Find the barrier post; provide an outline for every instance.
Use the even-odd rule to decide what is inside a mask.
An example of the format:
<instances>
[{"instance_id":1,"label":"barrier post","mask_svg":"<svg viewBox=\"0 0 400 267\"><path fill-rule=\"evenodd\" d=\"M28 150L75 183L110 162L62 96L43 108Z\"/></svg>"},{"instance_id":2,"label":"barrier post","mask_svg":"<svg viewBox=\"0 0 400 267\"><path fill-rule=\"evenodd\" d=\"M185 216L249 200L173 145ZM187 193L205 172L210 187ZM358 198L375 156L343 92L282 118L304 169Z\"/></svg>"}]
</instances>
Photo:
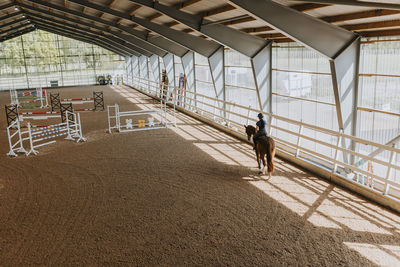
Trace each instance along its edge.
<instances>
[{"instance_id":1,"label":"barrier post","mask_svg":"<svg viewBox=\"0 0 400 267\"><path fill-rule=\"evenodd\" d=\"M338 148L341 142L342 136L342 130L340 130L338 135L337 136L336 150L335 151L334 162L333 162L334 164L332 169L332 173L336 174L337 168L337 163L339 155L339 151L338 151L339 149Z\"/></svg>"},{"instance_id":2,"label":"barrier post","mask_svg":"<svg viewBox=\"0 0 400 267\"><path fill-rule=\"evenodd\" d=\"M249 105L249 108L247 114L247 118L246 125L249 125L249 121L250 113L251 105Z\"/></svg>"},{"instance_id":3,"label":"barrier post","mask_svg":"<svg viewBox=\"0 0 400 267\"><path fill-rule=\"evenodd\" d=\"M10 150L7 154L9 156L15 157L17 156L14 151L13 148L12 142L11 140L10 127L7 127L7 131L9 144Z\"/></svg>"},{"instance_id":4,"label":"barrier post","mask_svg":"<svg viewBox=\"0 0 400 267\"><path fill-rule=\"evenodd\" d=\"M59 93L50 93L50 102L52 111L53 113L56 109L61 110L61 101Z\"/></svg>"},{"instance_id":5,"label":"barrier post","mask_svg":"<svg viewBox=\"0 0 400 267\"><path fill-rule=\"evenodd\" d=\"M29 155L32 153L36 155L39 153L38 151L34 150L33 139L32 135L31 126L29 122L28 123L28 129L29 139L30 145L30 149L29 153L26 154Z\"/></svg>"},{"instance_id":6,"label":"barrier post","mask_svg":"<svg viewBox=\"0 0 400 267\"><path fill-rule=\"evenodd\" d=\"M71 137L70 126L70 121L68 111L65 111L66 124L67 128L67 137L64 139L73 141L74 140L72 136Z\"/></svg>"},{"instance_id":7,"label":"barrier post","mask_svg":"<svg viewBox=\"0 0 400 267\"><path fill-rule=\"evenodd\" d=\"M18 105L16 104L12 104L14 105L8 105L10 106L5 105L5 110L6 114L7 124L9 127L14 122L18 120L19 120L18 109ZM22 118L21 119L22 121Z\"/></svg>"},{"instance_id":8,"label":"barrier post","mask_svg":"<svg viewBox=\"0 0 400 267\"><path fill-rule=\"evenodd\" d=\"M117 128L119 132L121 131L120 122L119 106L117 103L115 106L116 123Z\"/></svg>"},{"instance_id":9,"label":"barrier post","mask_svg":"<svg viewBox=\"0 0 400 267\"><path fill-rule=\"evenodd\" d=\"M294 156L299 157L300 151L301 140L301 136L303 131L303 124L302 124L301 124L299 128L299 130L298 135L299 133L297 140L296 155ZM302 123L302 120L301 122Z\"/></svg>"},{"instance_id":10,"label":"barrier post","mask_svg":"<svg viewBox=\"0 0 400 267\"><path fill-rule=\"evenodd\" d=\"M81 141L86 142L87 140L87 139L83 137L81 123L80 115L78 112L77 117L77 118L79 126L79 140L78 138L77 142Z\"/></svg>"},{"instance_id":11,"label":"barrier post","mask_svg":"<svg viewBox=\"0 0 400 267\"><path fill-rule=\"evenodd\" d=\"M273 127L274 118L273 116L270 121L269 131L269 135L271 138L272 134L272 130L273 128L272 125Z\"/></svg>"},{"instance_id":12,"label":"barrier post","mask_svg":"<svg viewBox=\"0 0 400 267\"><path fill-rule=\"evenodd\" d=\"M43 95L42 88L40 88L36 89L36 91L37 97L39 94L41 106L40 108L43 108L44 107L43 102Z\"/></svg>"},{"instance_id":13,"label":"barrier post","mask_svg":"<svg viewBox=\"0 0 400 267\"><path fill-rule=\"evenodd\" d=\"M229 127L231 126L230 118L231 120L232 109L234 108L235 104L235 102L233 102L233 103L229 105L229 109L227 119L226 126Z\"/></svg>"},{"instance_id":14,"label":"barrier post","mask_svg":"<svg viewBox=\"0 0 400 267\"><path fill-rule=\"evenodd\" d=\"M102 110L100 111L104 111L104 95L102 91L100 92L93 92L94 109L94 111L97 111L99 107Z\"/></svg>"},{"instance_id":15,"label":"barrier post","mask_svg":"<svg viewBox=\"0 0 400 267\"><path fill-rule=\"evenodd\" d=\"M50 106L48 104L47 94L47 91L42 89L42 94L44 97L45 103L45 107L46 107Z\"/></svg>"},{"instance_id":16,"label":"barrier post","mask_svg":"<svg viewBox=\"0 0 400 267\"><path fill-rule=\"evenodd\" d=\"M176 105L173 106L173 111L174 115L173 113L174 117L174 126L176 127L177 122L176 119Z\"/></svg>"},{"instance_id":17,"label":"barrier post","mask_svg":"<svg viewBox=\"0 0 400 267\"><path fill-rule=\"evenodd\" d=\"M110 110L111 106L107 106L108 123L109 129L109 133L111 133L111 125Z\"/></svg>"},{"instance_id":18,"label":"barrier post","mask_svg":"<svg viewBox=\"0 0 400 267\"><path fill-rule=\"evenodd\" d=\"M390 165L391 165L394 160L395 151L391 151L388 164L387 169L385 180L385 188L383 194L386 195L387 195L390 188L390 184L388 182L390 178L391 170L392 169ZM395 148L395 144L393 144L392 147Z\"/></svg>"},{"instance_id":19,"label":"barrier post","mask_svg":"<svg viewBox=\"0 0 400 267\"><path fill-rule=\"evenodd\" d=\"M26 155L27 151L24 149L23 144L23 140L22 136L21 129L20 121L18 119L17 122L18 134L19 138L20 146L19 150L16 151L20 153L25 153Z\"/></svg>"},{"instance_id":20,"label":"barrier post","mask_svg":"<svg viewBox=\"0 0 400 267\"><path fill-rule=\"evenodd\" d=\"M82 136L80 136L80 130L79 132L80 126L80 124L78 124L78 120L79 112L77 116L77 114L73 114L74 122L75 130L75 134L73 136L74 138L78 138ZM79 142L79 140L76 141Z\"/></svg>"}]
</instances>

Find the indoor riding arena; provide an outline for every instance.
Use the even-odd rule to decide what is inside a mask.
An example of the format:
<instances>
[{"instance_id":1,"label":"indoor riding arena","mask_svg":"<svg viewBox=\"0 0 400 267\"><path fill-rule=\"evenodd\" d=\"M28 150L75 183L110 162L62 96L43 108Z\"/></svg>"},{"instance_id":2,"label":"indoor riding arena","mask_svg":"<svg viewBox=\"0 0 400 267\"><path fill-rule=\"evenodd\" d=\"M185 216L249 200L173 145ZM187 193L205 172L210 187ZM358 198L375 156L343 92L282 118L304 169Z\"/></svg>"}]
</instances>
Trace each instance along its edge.
<instances>
[{"instance_id":1,"label":"indoor riding arena","mask_svg":"<svg viewBox=\"0 0 400 267\"><path fill-rule=\"evenodd\" d=\"M0 266L400 266L400 64L400 4L398 0L139 0L54 0L0 0Z\"/></svg>"}]
</instances>

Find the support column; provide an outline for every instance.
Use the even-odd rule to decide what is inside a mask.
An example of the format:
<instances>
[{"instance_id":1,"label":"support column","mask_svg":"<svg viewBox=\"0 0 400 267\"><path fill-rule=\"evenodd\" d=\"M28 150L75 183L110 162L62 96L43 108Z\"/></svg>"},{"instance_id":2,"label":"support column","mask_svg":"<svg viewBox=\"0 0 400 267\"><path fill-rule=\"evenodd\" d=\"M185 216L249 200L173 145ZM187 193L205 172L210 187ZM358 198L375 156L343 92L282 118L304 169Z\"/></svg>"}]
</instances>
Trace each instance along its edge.
<instances>
[{"instance_id":1,"label":"support column","mask_svg":"<svg viewBox=\"0 0 400 267\"><path fill-rule=\"evenodd\" d=\"M194 93L196 93L195 82L195 57L194 52L188 51L182 58L182 63L185 75L186 75L186 91ZM196 96L192 94L189 94L189 98L193 98L189 101L184 101L190 105L193 105L193 101L192 99L196 99Z\"/></svg>"},{"instance_id":2,"label":"support column","mask_svg":"<svg viewBox=\"0 0 400 267\"><path fill-rule=\"evenodd\" d=\"M131 57L130 62L130 68L131 82L131 86L134 86L134 72L133 65L134 67L133 59L131 56L130 59Z\"/></svg>"},{"instance_id":3,"label":"support column","mask_svg":"<svg viewBox=\"0 0 400 267\"><path fill-rule=\"evenodd\" d=\"M169 53L163 57L163 60L167 75L168 79L169 85L174 86L175 86L175 78L174 67L174 63L173 54Z\"/></svg>"},{"instance_id":4,"label":"support column","mask_svg":"<svg viewBox=\"0 0 400 267\"><path fill-rule=\"evenodd\" d=\"M132 56L132 64L133 76L137 78L136 80L137 82L137 79L140 79L140 73L139 62L139 58L136 56ZM138 81L136 85L135 83L135 87L139 88L139 84Z\"/></svg>"},{"instance_id":5,"label":"support column","mask_svg":"<svg viewBox=\"0 0 400 267\"><path fill-rule=\"evenodd\" d=\"M255 55L251 59L252 69L254 77L258 98L259 109L265 112L272 113L272 42L270 42Z\"/></svg>"},{"instance_id":6,"label":"support column","mask_svg":"<svg viewBox=\"0 0 400 267\"><path fill-rule=\"evenodd\" d=\"M224 59L224 47L221 47L215 51L208 59L209 64L215 92L216 98L222 100L226 100L225 84ZM226 109L226 104L224 103L219 105L219 107L224 109L225 111ZM226 112L221 112L221 116L226 117Z\"/></svg>"},{"instance_id":7,"label":"support column","mask_svg":"<svg viewBox=\"0 0 400 267\"><path fill-rule=\"evenodd\" d=\"M147 57L142 55L139 58L140 68L141 74L143 78L148 79L149 77L149 75L147 65Z\"/></svg>"},{"instance_id":8,"label":"support column","mask_svg":"<svg viewBox=\"0 0 400 267\"><path fill-rule=\"evenodd\" d=\"M357 38L349 44L345 49L332 60L330 62L332 77L333 87L335 99L337 116L339 129L342 129L345 134L356 136L357 132L357 117L358 95L359 62L360 54L360 38ZM355 143L343 138L342 141L342 147L354 150L356 150ZM354 158L343 152L344 163L354 163Z\"/></svg>"},{"instance_id":9,"label":"support column","mask_svg":"<svg viewBox=\"0 0 400 267\"><path fill-rule=\"evenodd\" d=\"M147 57L142 55L139 57L140 69L140 70L142 78L147 80L148 81L143 81L141 85L143 88L143 90L146 86L144 85L147 84L147 91L149 88L149 81L148 83L149 77L149 73L147 61Z\"/></svg>"},{"instance_id":10,"label":"support column","mask_svg":"<svg viewBox=\"0 0 400 267\"><path fill-rule=\"evenodd\" d=\"M159 57L157 55L153 54L150 58L150 62L152 71L154 76L155 82L160 83L161 83L160 76L159 59Z\"/></svg>"},{"instance_id":11,"label":"support column","mask_svg":"<svg viewBox=\"0 0 400 267\"><path fill-rule=\"evenodd\" d=\"M126 65L125 71L126 73L125 78L128 85L130 80L131 74L131 57L125 57L125 67Z\"/></svg>"}]
</instances>

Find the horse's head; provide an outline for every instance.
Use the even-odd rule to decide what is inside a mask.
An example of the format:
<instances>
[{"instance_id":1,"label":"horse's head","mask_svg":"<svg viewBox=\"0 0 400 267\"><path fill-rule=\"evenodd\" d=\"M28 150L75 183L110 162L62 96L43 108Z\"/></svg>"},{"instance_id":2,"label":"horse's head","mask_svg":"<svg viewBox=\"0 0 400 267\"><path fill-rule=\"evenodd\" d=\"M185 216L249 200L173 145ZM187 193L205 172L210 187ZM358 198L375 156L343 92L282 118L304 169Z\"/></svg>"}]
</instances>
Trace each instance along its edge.
<instances>
[{"instance_id":1,"label":"horse's head","mask_svg":"<svg viewBox=\"0 0 400 267\"><path fill-rule=\"evenodd\" d=\"M256 132L256 128L250 125L244 125L244 126L246 130L246 132L248 139L249 142L251 137L253 134L254 136Z\"/></svg>"}]
</instances>

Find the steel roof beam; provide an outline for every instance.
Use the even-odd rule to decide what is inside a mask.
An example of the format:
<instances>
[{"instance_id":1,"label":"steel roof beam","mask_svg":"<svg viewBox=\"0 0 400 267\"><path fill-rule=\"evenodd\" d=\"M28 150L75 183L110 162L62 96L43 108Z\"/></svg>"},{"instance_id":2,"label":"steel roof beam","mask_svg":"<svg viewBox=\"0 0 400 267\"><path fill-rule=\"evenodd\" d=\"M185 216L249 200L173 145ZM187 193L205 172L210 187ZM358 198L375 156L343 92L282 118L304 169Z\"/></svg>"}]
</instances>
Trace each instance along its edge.
<instances>
[{"instance_id":1,"label":"steel roof beam","mask_svg":"<svg viewBox=\"0 0 400 267\"><path fill-rule=\"evenodd\" d=\"M53 33L59 35L67 37L73 39L97 45L106 49L112 51L117 54L125 56L129 56L132 55L132 54L124 50L122 50L113 46L106 42L102 41L98 39L94 39L90 37L79 34L67 32L62 30L53 28L54 27L44 26L38 25L37 27L38 29Z\"/></svg>"},{"instance_id":2,"label":"steel roof beam","mask_svg":"<svg viewBox=\"0 0 400 267\"><path fill-rule=\"evenodd\" d=\"M90 8L121 18L129 20L144 27L149 30L159 34L168 39L176 43L200 54L207 57L211 56L213 53L221 47L221 45L215 42L203 39L203 38L188 34L181 31L175 30L168 27L167 26L154 23L148 20L137 17L106 7L84 0L68 0L71 2Z\"/></svg>"},{"instance_id":3,"label":"steel roof beam","mask_svg":"<svg viewBox=\"0 0 400 267\"><path fill-rule=\"evenodd\" d=\"M39 18L39 21L43 21L41 22L46 23L49 21L52 23L57 24L61 24L62 26L71 28L74 30L78 30L93 34L99 36L100 36L110 41L110 42L119 44L126 47L127 48L140 54L152 55L147 51L140 48L141 47L134 46L130 44L125 41L118 40L114 40L114 38L110 37L107 36L102 33L100 33L93 31L89 29L82 28L82 27L64 22L59 21L49 18L45 17L43 18ZM35 21L37 21L38 20L36 15L34 14L30 14L31 17L35 17L34 18L30 18Z\"/></svg>"},{"instance_id":4,"label":"steel roof beam","mask_svg":"<svg viewBox=\"0 0 400 267\"><path fill-rule=\"evenodd\" d=\"M5 15L5 16L0 17L0 21L2 21L16 16L24 14L23 13L19 11L14 13L13 13Z\"/></svg>"},{"instance_id":5,"label":"steel roof beam","mask_svg":"<svg viewBox=\"0 0 400 267\"><path fill-rule=\"evenodd\" d=\"M1 6L0 5L0 10L3 10L11 7L16 6L16 4L12 2Z\"/></svg>"},{"instance_id":6,"label":"steel roof beam","mask_svg":"<svg viewBox=\"0 0 400 267\"><path fill-rule=\"evenodd\" d=\"M66 33L50 29L39 27L38 28L38 29L55 34L83 42L91 44L96 45L112 52L118 55L126 57L131 55L125 51L121 51L117 49L104 44L100 43L95 40L88 38L79 37Z\"/></svg>"},{"instance_id":7,"label":"steel roof beam","mask_svg":"<svg viewBox=\"0 0 400 267\"><path fill-rule=\"evenodd\" d=\"M132 28L115 23L102 19L98 17L89 15L84 13L66 8L65 7L49 3L42 0L25 0L25 1L38 4L56 10L79 17L87 19L112 27L116 28L130 34L133 37L137 38L143 41L147 42L148 45L153 45L159 48L174 54L178 56L183 56L188 50L182 46L179 45L162 37L162 38L166 40L160 40L160 37L156 36L150 36L146 33L132 29ZM22 6L26 6L28 5L19 4Z\"/></svg>"},{"instance_id":8,"label":"steel roof beam","mask_svg":"<svg viewBox=\"0 0 400 267\"><path fill-rule=\"evenodd\" d=\"M25 17L26 18L22 18L9 22L2 25L0 25L0 29L5 28L14 24L26 21L27 20L29 19Z\"/></svg>"},{"instance_id":9,"label":"steel roof beam","mask_svg":"<svg viewBox=\"0 0 400 267\"><path fill-rule=\"evenodd\" d=\"M31 17L32 22L38 23L37 22L54 26L55 27L62 27L67 28L71 31L79 31L84 34L90 34L94 37L99 38L100 35L104 40L105 40L118 46L124 47L127 51L129 51L133 53L141 54L141 52L151 54L146 51L144 51L141 49L136 49L136 47L133 47L121 41L115 40L112 38L108 37L104 34L74 25L69 24L55 21L50 19L44 20L39 19Z\"/></svg>"},{"instance_id":10,"label":"steel roof beam","mask_svg":"<svg viewBox=\"0 0 400 267\"><path fill-rule=\"evenodd\" d=\"M36 21L33 20L36 26L41 27L41 28L46 27L49 29L57 30L77 36L84 38L89 38L92 40L97 40L102 43L107 47L111 47L118 50L123 51L127 54L132 55L137 55L138 53L118 44L113 43L108 40L103 40L105 39L98 38L98 36L90 34L86 32L84 32L73 30L60 26L48 23L40 23Z\"/></svg>"},{"instance_id":11,"label":"steel roof beam","mask_svg":"<svg viewBox=\"0 0 400 267\"><path fill-rule=\"evenodd\" d=\"M248 34L203 18L202 16L197 15L193 15L170 6L167 6L151 0L130 0L130 1L153 9L160 12L189 27L213 39L218 42L235 50L249 57L253 57L270 42Z\"/></svg>"},{"instance_id":12,"label":"steel roof beam","mask_svg":"<svg viewBox=\"0 0 400 267\"><path fill-rule=\"evenodd\" d=\"M21 30L15 32L11 34L8 34L6 37L0 38L0 42L3 42L20 36L31 32L35 30L35 27L28 27L28 28Z\"/></svg>"},{"instance_id":13,"label":"steel roof beam","mask_svg":"<svg viewBox=\"0 0 400 267\"><path fill-rule=\"evenodd\" d=\"M124 48L100 39L87 34L83 34L78 32L75 32L60 28L54 27L49 25L37 24L37 28L38 27L42 29L51 30L64 33L65 34L69 34L75 37L84 38L92 41L96 41L97 44L102 44L102 47L112 49L114 49L114 51L119 51L119 55L123 52L124 55L135 55L138 53L130 51Z\"/></svg>"},{"instance_id":14,"label":"steel roof beam","mask_svg":"<svg viewBox=\"0 0 400 267\"><path fill-rule=\"evenodd\" d=\"M379 8L396 10L400 10L400 4L391 3L375 2L360 1L348 0L308 0L306 1L311 3L328 4L338 5L357 6L364 7Z\"/></svg>"},{"instance_id":15,"label":"steel roof beam","mask_svg":"<svg viewBox=\"0 0 400 267\"><path fill-rule=\"evenodd\" d=\"M339 54L357 39L357 35L340 27L326 23L318 19L274 2L270 0L229 0L230 3L252 14L265 22L275 29L285 34L285 35L331 59L335 59Z\"/></svg>"},{"instance_id":16,"label":"steel roof beam","mask_svg":"<svg viewBox=\"0 0 400 267\"><path fill-rule=\"evenodd\" d=\"M98 41L103 43L106 45L111 46L125 52L129 54L133 54L138 55L140 54L135 51L132 51L129 49L125 47L118 44L113 43L108 40L99 39L97 35L90 34L86 32L82 32L78 30L71 30L67 29L64 27L45 22L45 23L31 20L33 21L35 25L42 27L42 28L45 27L56 30L60 30L60 31L79 36L84 37L90 38L94 40L98 40Z\"/></svg>"},{"instance_id":17,"label":"steel roof beam","mask_svg":"<svg viewBox=\"0 0 400 267\"><path fill-rule=\"evenodd\" d=\"M28 23L22 24L15 27L11 28L7 30L1 31L0 34L1 35L5 34L9 32L11 32L15 30L20 29L24 27L32 25L30 22Z\"/></svg>"},{"instance_id":18,"label":"steel roof beam","mask_svg":"<svg viewBox=\"0 0 400 267\"><path fill-rule=\"evenodd\" d=\"M29 15L38 17L39 18L46 19L49 17L43 16L44 14L61 19L77 24L82 25L96 29L105 32L109 33L118 38L129 43L147 51L150 53L155 54L161 56L165 55L168 51L163 50L140 39L115 31L93 24L82 21L69 17L55 13L51 12L50 11L27 5L23 5L25 13ZM41 12L41 14L32 13L31 11Z\"/></svg>"},{"instance_id":19,"label":"steel roof beam","mask_svg":"<svg viewBox=\"0 0 400 267\"><path fill-rule=\"evenodd\" d=\"M90 38L86 36L81 36L77 34L73 34L65 32L61 30L53 29L49 27L41 26L37 26L38 29L48 32L66 37L88 43L94 44L104 48L105 49L109 50L117 54L124 56L130 56L131 54L125 51L123 51L114 47L107 43L102 42L102 41Z\"/></svg>"},{"instance_id":20,"label":"steel roof beam","mask_svg":"<svg viewBox=\"0 0 400 267\"><path fill-rule=\"evenodd\" d=\"M6 32L0 32L0 38L7 38L11 35L12 35L16 32L25 30L29 28L29 29L35 26L32 24L24 24L26 25L22 25L22 27L15 27L10 29Z\"/></svg>"}]
</instances>

